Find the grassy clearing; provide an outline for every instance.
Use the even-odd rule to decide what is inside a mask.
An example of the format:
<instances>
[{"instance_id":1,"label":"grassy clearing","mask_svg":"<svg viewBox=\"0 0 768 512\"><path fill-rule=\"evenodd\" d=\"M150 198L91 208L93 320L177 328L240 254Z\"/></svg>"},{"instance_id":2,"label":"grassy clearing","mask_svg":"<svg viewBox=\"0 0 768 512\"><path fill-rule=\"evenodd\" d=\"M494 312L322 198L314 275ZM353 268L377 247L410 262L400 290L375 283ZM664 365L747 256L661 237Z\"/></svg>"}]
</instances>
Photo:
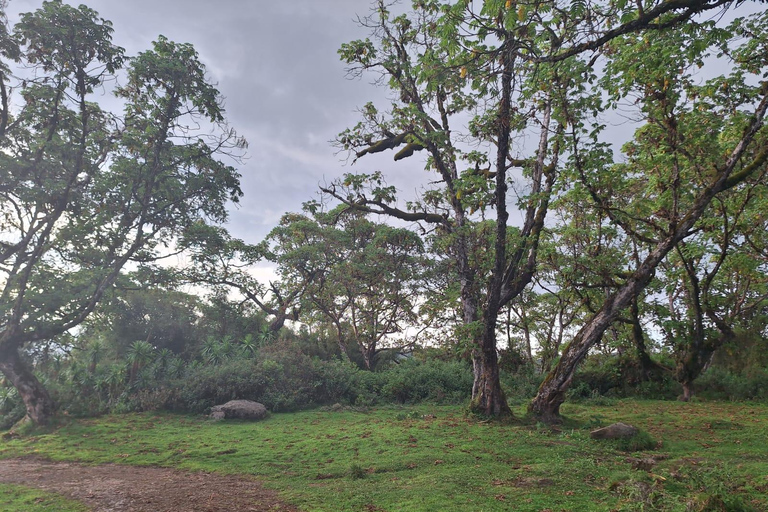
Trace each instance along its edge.
<instances>
[{"instance_id":1,"label":"grassy clearing","mask_svg":"<svg viewBox=\"0 0 768 512\"><path fill-rule=\"evenodd\" d=\"M563 411L570 420L558 430L524 423L501 425L466 418L459 407L422 406L402 409L384 408L365 413L318 411L274 415L262 423L213 423L204 418L158 414L131 414L76 421L0 443L0 458L33 454L56 460L76 460L91 463L114 462L255 475L282 492L285 499L308 511L426 510L607 511L641 511L768 510L768 408L764 405L719 403L684 403L628 400L607 404L568 404ZM639 426L662 444L653 451L633 453L622 452L613 444L590 440L589 429L621 420Z\"/></svg>"},{"instance_id":2,"label":"grassy clearing","mask_svg":"<svg viewBox=\"0 0 768 512\"><path fill-rule=\"evenodd\" d=\"M0 484L0 512L84 512L88 509L80 504L63 498L55 494L45 492L21 486L13 485Z\"/></svg>"}]
</instances>

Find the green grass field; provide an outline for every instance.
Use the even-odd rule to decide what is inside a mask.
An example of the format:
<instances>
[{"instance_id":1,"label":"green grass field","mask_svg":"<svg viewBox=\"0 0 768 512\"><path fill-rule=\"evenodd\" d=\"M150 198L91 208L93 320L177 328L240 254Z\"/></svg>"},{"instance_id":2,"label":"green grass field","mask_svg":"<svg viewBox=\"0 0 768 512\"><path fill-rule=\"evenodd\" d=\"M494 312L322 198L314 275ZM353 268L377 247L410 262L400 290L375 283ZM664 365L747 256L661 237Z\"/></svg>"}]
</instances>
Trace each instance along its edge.
<instances>
[{"instance_id":1,"label":"green grass field","mask_svg":"<svg viewBox=\"0 0 768 512\"><path fill-rule=\"evenodd\" d=\"M63 498L54 494L40 491L20 486L12 485L0 484L0 512L84 512L87 510L85 506Z\"/></svg>"},{"instance_id":2,"label":"green grass field","mask_svg":"<svg viewBox=\"0 0 768 512\"><path fill-rule=\"evenodd\" d=\"M510 424L485 423L464 416L460 407L426 406L375 409L369 412L321 411L275 414L261 423L212 422L204 418L163 414L132 414L73 421L0 442L0 458L35 455L51 459L91 463L114 462L255 475L303 510L322 511L414 511L455 510L478 511L506 510L527 511L768 511L768 409L766 405L722 403L687 403L625 400L601 405L589 403L564 405L567 422L556 430L523 421ZM632 453L621 451L617 445L589 439L590 429L617 421L633 423L659 442L654 450ZM18 499L30 500L17 487Z\"/></svg>"}]
</instances>

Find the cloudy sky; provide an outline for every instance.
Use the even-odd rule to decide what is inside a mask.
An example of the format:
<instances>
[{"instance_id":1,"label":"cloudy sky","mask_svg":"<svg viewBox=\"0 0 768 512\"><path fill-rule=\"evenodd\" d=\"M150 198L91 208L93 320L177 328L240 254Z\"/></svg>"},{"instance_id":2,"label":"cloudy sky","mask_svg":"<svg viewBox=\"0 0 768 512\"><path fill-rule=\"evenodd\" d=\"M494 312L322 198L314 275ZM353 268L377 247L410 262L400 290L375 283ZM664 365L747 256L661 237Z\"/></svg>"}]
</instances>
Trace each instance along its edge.
<instances>
[{"instance_id":1,"label":"cloudy sky","mask_svg":"<svg viewBox=\"0 0 768 512\"><path fill-rule=\"evenodd\" d=\"M365 80L349 80L336 52L341 44L368 35L355 22L356 16L369 14L370 3L366 0L295 0L289 1L241 0L65 0L75 5L85 3L114 24L113 41L126 49L130 56L147 49L160 33L173 41L193 43L223 95L229 123L249 141L248 159L239 167L245 196L239 206L231 210L229 227L233 235L254 243L260 241L286 211L299 211L303 202L315 198L320 183L331 180L345 172L387 170L393 183L413 192L416 186L413 174L424 167L417 162L392 164L391 155L349 167L345 154L338 154L328 142L345 128L357 122L356 108L385 94ZM19 13L36 10L43 0L10 0L7 12L12 24Z\"/></svg>"}]
</instances>

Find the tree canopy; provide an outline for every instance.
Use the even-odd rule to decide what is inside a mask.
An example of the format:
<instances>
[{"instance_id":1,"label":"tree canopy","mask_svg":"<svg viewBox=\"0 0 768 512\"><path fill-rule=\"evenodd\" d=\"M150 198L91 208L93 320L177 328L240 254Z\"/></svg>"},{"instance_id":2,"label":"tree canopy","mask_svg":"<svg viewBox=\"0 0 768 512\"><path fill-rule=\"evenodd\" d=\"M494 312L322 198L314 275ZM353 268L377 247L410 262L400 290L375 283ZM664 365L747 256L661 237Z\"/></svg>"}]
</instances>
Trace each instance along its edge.
<instances>
[{"instance_id":1,"label":"tree canopy","mask_svg":"<svg viewBox=\"0 0 768 512\"><path fill-rule=\"evenodd\" d=\"M3 33L0 126L0 209L0 369L18 389L33 420L44 423L54 407L48 395L18 354L21 348L62 334L83 322L127 265L147 265L174 250L172 241L197 220L225 221L227 201L239 200L238 171L218 158L245 145L226 125L220 95L207 80L205 68L192 47L159 37L153 48L129 59L111 41L112 25L86 6L75 8L56 0L44 3L40 9L23 15L16 27ZM114 86L117 71L125 70L124 84L112 89L124 106L120 115L103 110L96 102L95 89ZM212 126L212 132L193 129L203 123ZM23 66L26 72L17 76L13 72Z\"/></svg>"}]
</instances>

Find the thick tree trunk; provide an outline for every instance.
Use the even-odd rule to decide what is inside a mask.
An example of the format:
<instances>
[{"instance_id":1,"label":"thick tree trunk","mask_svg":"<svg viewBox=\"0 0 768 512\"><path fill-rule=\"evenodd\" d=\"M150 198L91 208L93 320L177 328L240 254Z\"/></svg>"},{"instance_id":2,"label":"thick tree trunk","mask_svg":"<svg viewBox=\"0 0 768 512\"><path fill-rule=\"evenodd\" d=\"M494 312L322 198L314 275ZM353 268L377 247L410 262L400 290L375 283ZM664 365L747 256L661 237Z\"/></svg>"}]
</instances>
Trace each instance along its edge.
<instances>
[{"instance_id":1,"label":"thick tree trunk","mask_svg":"<svg viewBox=\"0 0 768 512\"><path fill-rule=\"evenodd\" d=\"M689 402L693 394L693 382L685 380L681 383L683 390L683 394L678 397L678 401Z\"/></svg>"},{"instance_id":2,"label":"thick tree trunk","mask_svg":"<svg viewBox=\"0 0 768 512\"><path fill-rule=\"evenodd\" d=\"M700 192L687 212L680 216L680 221L666 238L658 242L656 246L643 261L630 279L613 295L607 299L601 308L584 326L565 350L563 355L557 365L548 375L528 409L533 415L546 422L560 422L559 408L565 399L565 393L572 381L576 367L586 356L591 347L601 339L602 335L619 314L648 284L657 266L675 245L689 235L691 230L715 196L722 191L737 185L748 177L764 164L768 153L762 151L738 172L733 172L758 132L763 126L763 120L768 108L768 88L764 88L763 97L741 140L727 158L724 166L713 179L710 185Z\"/></svg>"},{"instance_id":3,"label":"thick tree trunk","mask_svg":"<svg viewBox=\"0 0 768 512\"><path fill-rule=\"evenodd\" d=\"M475 367L475 380L473 386L473 396L470 407L473 413L485 416L499 418L512 417L512 412L508 405L500 384L498 358L494 342L491 347L483 340L483 347L477 353L473 360Z\"/></svg>"},{"instance_id":4,"label":"thick tree trunk","mask_svg":"<svg viewBox=\"0 0 768 512\"><path fill-rule=\"evenodd\" d=\"M29 418L36 424L43 425L47 423L53 414L55 409L53 401L45 388L30 370L21 358L16 348L11 347L0 350L0 370L16 389L25 404Z\"/></svg>"},{"instance_id":5,"label":"thick tree trunk","mask_svg":"<svg viewBox=\"0 0 768 512\"><path fill-rule=\"evenodd\" d=\"M374 362L376 351L375 345L368 346L363 343L358 343L359 348L364 360L364 364L366 365L366 369L370 371L373 369Z\"/></svg>"},{"instance_id":6,"label":"thick tree trunk","mask_svg":"<svg viewBox=\"0 0 768 512\"><path fill-rule=\"evenodd\" d=\"M279 312L280 314L275 315L275 317L270 323L268 327L269 331L276 337L284 325L287 318L286 312Z\"/></svg>"}]
</instances>

